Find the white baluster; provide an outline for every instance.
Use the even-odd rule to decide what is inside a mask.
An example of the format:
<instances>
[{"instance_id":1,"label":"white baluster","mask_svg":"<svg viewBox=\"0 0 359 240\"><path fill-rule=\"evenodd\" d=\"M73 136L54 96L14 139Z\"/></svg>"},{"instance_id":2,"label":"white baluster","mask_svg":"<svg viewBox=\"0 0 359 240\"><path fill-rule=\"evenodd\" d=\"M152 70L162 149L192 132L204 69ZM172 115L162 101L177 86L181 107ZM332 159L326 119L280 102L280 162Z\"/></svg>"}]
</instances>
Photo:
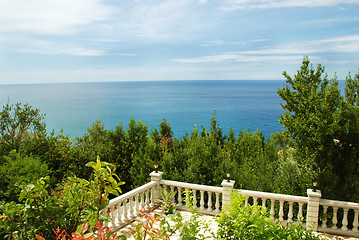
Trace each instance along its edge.
<instances>
[{"instance_id":1,"label":"white baluster","mask_svg":"<svg viewBox=\"0 0 359 240\"><path fill-rule=\"evenodd\" d=\"M129 221L127 207L127 199L123 201L123 218L124 222L125 222Z\"/></svg>"},{"instance_id":2,"label":"white baluster","mask_svg":"<svg viewBox=\"0 0 359 240\"><path fill-rule=\"evenodd\" d=\"M279 201L280 203L279 218L280 222L283 222L284 218L283 219L284 215L284 210L283 205L284 207L284 201L282 200Z\"/></svg>"},{"instance_id":3,"label":"white baluster","mask_svg":"<svg viewBox=\"0 0 359 240\"><path fill-rule=\"evenodd\" d=\"M144 198L144 193L141 193L140 196L140 209L144 209L145 205Z\"/></svg>"},{"instance_id":4,"label":"white baluster","mask_svg":"<svg viewBox=\"0 0 359 240\"><path fill-rule=\"evenodd\" d=\"M211 211L212 211L212 192L207 192L208 196L208 210Z\"/></svg>"},{"instance_id":5,"label":"white baluster","mask_svg":"<svg viewBox=\"0 0 359 240\"><path fill-rule=\"evenodd\" d=\"M349 229L347 228L348 222L348 210L350 209L343 209L344 211L343 221L342 223L343 225L341 229L344 231L346 231Z\"/></svg>"},{"instance_id":6,"label":"white baluster","mask_svg":"<svg viewBox=\"0 0 359 240\"><path fill-rule=\"evenodd\" d=\"M292 222L293 220L293 206L294 202L289 202L289 207L288 218L288 222Z\"/></svg>"},{"instance_id":7,"label":"white baluster","mask_svg":"<svg viewBox=\"0 0 359 240\"><path fill-rule=\"evenodd\" d=\"M271 203L271 207L270 212L271 217L274 218L275 214L274 206L275 204L275 200L274 199L270 199Z\"/></svg>"},{"instance_id":8,"label":"white baluster","mask_svg":"<svg viewBox=\"0 0 359 240\"><path fill-rule=\"evenodd\" d=\"M323 206L323 210L324 218L322 221L322 228L327 228L327 223L326 225L328 217L327 215L328 211L328 206Z\"/></svg>"},{"instance_id":9,"label":"white baluster","mask_svg":"<svg viewBox=\"0 0 359 240\"><path fill-rule=\"evenodd\" d=\"M139 213L139 198L138 200L139 194L136 194L135 197L135 202L134 206L135 205L134 210L134 214L136 217Z\"/></svg>"},{"instance_id":10,"label":"white baluster","mask_svg":"<svg viewBox=\"0 0 359 240\"><path fill-rule=\"evenodd\" d=\"M220 212L220 206L219 201L220 193L216 193L216 198L215 209L216 207L215 212Z\"/></svg>"},{"instance_id":11,"label":"white baluster","mask_svg":"<svg viewBox=\"0 0 359 240\"><path fill-rule=\"evenodd\" d=\"M257 197L253 197L253 205L256 206L257 204L258 197L257 199Z\"/></svg>"},{"instance_id":12,"label":"white baluster","mask_svg":"<svg viewBox=\"0 0 359 240\"><path fill-rule=\"evenodd\" d=\"M298 217L297 215L297 217L299 222L302 223L301 217L302 219L303 216L303 206L304 204L303 203L299 203Z\"/></svg>"},{"instance_id":13,"label":"white baluster","mask_svg":"<svg viewBox=\"0 0 359 240\"><path fill-rule=\"evenodd\" d=\"M179 206L182 206L182 199L181 192L182 188L178 187L177 186L178 192L178 202Z\"/></svg>"},{"instance_id":14,"label":"white baluster","mask_svg":"<svg viewBox=\"0 0 359 240\"><path fill-rule=\"evenodd\" d=\"M129 200L128 204L129 208L129 219L133 219L134 218L133 209L133 198L132 196Z\"/></svg>"},{"instance_id":15,"label":"white baluster","mask_svg":"<svg viewBox=\"0 0 359 240\"><path fill-rule=\"evenodd\" d=\"M249 197L246 197L244 206L247 207L248 205L248 201Z\"/></svg>"},{"instance_id":16,"label":"white baluster","mask_svg":"<svg viewBox=\"0 0 359 240\"><path fill-rule=\"evenodd\" d=\"M266 207L266 203L267 199L262 199L262 207Z\"/></svg>"},{"instance_id":17,"label":"white baluster","mask_svg":"<svg viewBox=\"0 0 359 240\"><path fill-rule=\"evenodd\" d=\"M202 189L200 192L200 199L201 197L200 202L200 208L198 209L203 210L204 210L204 192Z\"/></svg>"},{"instance_id":18,"label":"white baluster","mask_svg":"<svg viewBox=\"0 0 359 240\"><path fill-rule=\"evenodd\" d=\"M117 203L117 222L120 223L118 224L123 223L122 218L122 211L121 213L122 209L121 204L120 202L118 205Z\"/></svg>"},{"instance_id":19,"label":"white baluster","mask_svg":"<svg viewBox=\"0 0 359 240\"><path fill-rule=\"evenodd\" d=\"M155 201L154 196L156 196L152 193L156 190L153 188L151 188L150 193L150 206L151 208L155 207Z\"/></svg>"},{"instance_id":20,"label":"white baluster","mask_svg":"<svg viewBox=\"0 0 359 240\"><path fill-rule=\"evenodd\" d=\"M149 194L149 190L146 190L145 193L145 197L146 195L145 200L145 209L148 209L146 210L150 209L150 203Z\"/></svg>"},{"instance_id":21,"label":"white baluster","mask_svg":"<svg viewBox=\"0 0 359 240\"><path fill-rule=\"evenodd\" d=\"M332 229L337 229L337 222L338 224L337 213L338 207L333 207L333 222L332 220L333 224Z\"/></svg>"},{"instance_id":22,"label":"white baluster","mask_svg":"<svg viewBox=\"0 0 359 240\"><path fill-rule=\"evenodd\" d=\"M358 212L354 210L353 209L354 218L353 223L353 227L352 231L354 232L358 232L358 224L359 226L358 221Z\"/></svg>"}]
</instances>

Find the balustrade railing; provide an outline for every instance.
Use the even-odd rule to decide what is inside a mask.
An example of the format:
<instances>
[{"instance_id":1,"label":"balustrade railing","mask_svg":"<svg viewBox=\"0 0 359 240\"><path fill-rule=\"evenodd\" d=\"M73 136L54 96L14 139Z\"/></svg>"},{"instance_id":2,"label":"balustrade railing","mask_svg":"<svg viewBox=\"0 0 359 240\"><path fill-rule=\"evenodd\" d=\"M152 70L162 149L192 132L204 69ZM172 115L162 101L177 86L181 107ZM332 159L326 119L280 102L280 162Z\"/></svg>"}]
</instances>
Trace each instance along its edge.
<instances>
[{"instance_id":1,"label":"balustrade railing","mask_svg":"<svg viewBox=\"0 0 359 240\"><path fill-rule=\"evenodd\" d=\"M306 197L245 190L240 189L239 192L247 197L245 204L261 205L266 207L272 217L279 220L284 225L296 222L306 227L307 229L340 235L359 237L359 203L347 202L321 199L321 192L308 189ZM154 206L161 197L160 190L164 188L176 193L175 198L178 210L189 210L185 200L186 195L183 191L191 191L195 200L199 213L214 215L220 214L223 203L230 202L229 190L233 190L234 181L222 181L222 187L217 187L187 183L167 180L162 180L162 173L154 172L150 174L151 178L151 182L111 200L109 204L103 211L111 217L111 221L108 225L113 226L115 231L139 215L139 209L148 209Z\"/></svg>"},{"instance_id":2,"label":"balustrade railing","mask_svg":"<svg viewBox=\"0 0 359 240\"><path fill-rule=\"evenodd\" d=\"M248 197L245 203L246 207L249 203L255 205L261 205L269 209L270 215L274 218L279 220L284 225L285 225L291 222L297 222L303 225L303 219L306 215L305 212L308 201L308 197L295 196L289 195L271 193L245 190L239 190L240 193Z\"/></svg>"},{"instance_id":3,"label":"balustrade railing","mask_svg":"<svg viewBox=\"0 0 359 240\"><path fill-rule=\"evenodd\" d=\"M154 201L154 195L152 192L154 187L158 186L158 182L153 181L131 191L119 196L119 197L110 200L109 205L102 211L111 217L111 222L107 225L114 227L115 231L125 225L130 221L134 219L140 213L139 210L144 209L149 209L153 205Z\"/></svg>"},{"instance_id":4,"label":"balustrade railing","mask_svg":"<svg viewBox=\"0 0 359 240\"><path fill-rule=\"evenodd\" d=\"M193 184L173 181L165 180L161 180L160 185L164 188L169 188L172 192L176 191L176 203L178 204L177 209L182 210L188 210L188 206L186 205L184 197L186 197L183 191L191 191L195 200L196 198L196 203L198 208L198 212L210 215L218 215L220 212L220 208L222 203L221 200L222 196L223 188L203 185Z\"/></svg>"},{"instance_id":5,"label":"balustrade railing","mask_svg":"<svg viewBox=\"0 0 359 240\"><path fill-rule=\"evenodd\" d=\"M320 199L320 205L319 220L318 231L323 232L342 235L347 235L352 236L359 237L358 227L359 225L358 221L359 213L359 205L358 203L339 201L323 199Z\"/></svg>"}]
</instances>

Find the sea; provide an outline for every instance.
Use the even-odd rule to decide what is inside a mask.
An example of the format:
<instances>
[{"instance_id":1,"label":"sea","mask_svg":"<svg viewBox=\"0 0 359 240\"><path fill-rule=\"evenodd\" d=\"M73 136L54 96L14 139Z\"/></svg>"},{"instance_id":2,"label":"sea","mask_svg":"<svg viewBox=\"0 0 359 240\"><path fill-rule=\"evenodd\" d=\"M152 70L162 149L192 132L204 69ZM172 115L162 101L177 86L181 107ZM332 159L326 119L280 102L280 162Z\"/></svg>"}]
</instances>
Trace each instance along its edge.
<instances>
[{"instance_id":1,"label":"sea","mask_svg":"<svg viewBox=\"0 0 359 240\"><path fill-rule=\"evenodd\" d=\"M267 137L271 134L283 130L279 122L279 116L285 112L280 104L284 103L276 92L285 85L285 81L276 80L202 81L159 81L125 82L70 83L48 84L0 85L0 102L1 106L6 104L27 103L34 108L38 108L45 118L48 133L54 130L57 135L63 129L63 133L71 138L83 136L91 125L97 120L101 120L106 129L115 129L118 124L122 124L126 128L132 116L137 121L141 121L147 125L150 131L155 128L159 129L160 122L164 119L171 125L174 135L181 139L186 133L191 134L195 126L199 131L203 127L209 130L211 118L215 115L219 126L227 135L231 127L237 136L241 130L260 131Z\"/></svg>"}]
</instances>

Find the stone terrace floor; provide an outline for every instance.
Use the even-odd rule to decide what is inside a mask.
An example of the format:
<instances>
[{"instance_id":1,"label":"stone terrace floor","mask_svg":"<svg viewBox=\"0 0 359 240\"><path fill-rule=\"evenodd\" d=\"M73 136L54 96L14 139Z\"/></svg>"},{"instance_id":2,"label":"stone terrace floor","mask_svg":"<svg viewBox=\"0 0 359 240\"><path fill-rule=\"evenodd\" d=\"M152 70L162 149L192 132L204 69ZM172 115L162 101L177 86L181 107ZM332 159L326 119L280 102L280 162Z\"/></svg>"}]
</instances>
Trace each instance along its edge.
<instances>
[{"instance_id":1,"label":"stone terrace floor","mask_svg":"<svg viewBox=\"0 0 359 240\"><path fill-rule=\"evenodd\" d=\"M315 233L319 235L321 239L326 240L359 240L359 238L352 237L338 236L328 234L320 233ZM198 219L204 220L211 223L210 224L211 228L213 232L216 232L218 228L217 222L214 220L213 216L207 215L200 215L202 216ZM135 238L128 236L130 235L132 226L128 225L118 231L119 236L120 235L125 235L129 240L133 239ZM191 217L191 213L189 212L184 211L180 211L181 215L185 222L187 220ZM170 237L171 240L174 240L179 239L179 233L177 232ZM164 216L164 215L159 209L155 209L151 214L155 213L159 215ZM137 221L145 221L145 217L138 217L134 220Z\"/></svg>"}]
</instances>

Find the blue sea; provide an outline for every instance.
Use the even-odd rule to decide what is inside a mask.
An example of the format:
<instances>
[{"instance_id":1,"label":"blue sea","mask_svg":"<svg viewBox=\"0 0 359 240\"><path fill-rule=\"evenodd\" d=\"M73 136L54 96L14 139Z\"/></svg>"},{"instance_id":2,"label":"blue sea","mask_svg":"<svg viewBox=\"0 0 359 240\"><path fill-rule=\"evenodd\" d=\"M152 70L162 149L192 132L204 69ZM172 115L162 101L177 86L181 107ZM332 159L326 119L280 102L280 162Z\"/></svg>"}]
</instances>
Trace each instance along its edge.
<instances>
[{"instance_id":1,"label":"blue sea","mask_svg":"<svg viewBox=\"0 0 359 240\"><path fill-rule=\"evenodd\" d=\"M202 125L208 130L211 119L215 110L218 124L228 134L231 127L237 135L240 131L248 128L252 131L260 130L267 136L273 132L281 131L282 127L279 123L279 115L284 113L280 105L282 101L275 91L285 85L285 81L271 81L267 80L241 81L176 81L85 83L9 85L0 85L0 104L3 105L7 103L14 104L18 102L27 103L40 110L42 114L46 114L45 119L48 132L55 130L56 134L63 128L64 134L72 138L83 136L91 125L97 120L102 120L106 129L114 129L120 123L127 128L131 117L142 121L148 125L149 129L159 128L159 123L165 118L171 126L175 136L181 139L186 132L190 134L196 124L199 131Z\"/></svg>"}]
</instances>

